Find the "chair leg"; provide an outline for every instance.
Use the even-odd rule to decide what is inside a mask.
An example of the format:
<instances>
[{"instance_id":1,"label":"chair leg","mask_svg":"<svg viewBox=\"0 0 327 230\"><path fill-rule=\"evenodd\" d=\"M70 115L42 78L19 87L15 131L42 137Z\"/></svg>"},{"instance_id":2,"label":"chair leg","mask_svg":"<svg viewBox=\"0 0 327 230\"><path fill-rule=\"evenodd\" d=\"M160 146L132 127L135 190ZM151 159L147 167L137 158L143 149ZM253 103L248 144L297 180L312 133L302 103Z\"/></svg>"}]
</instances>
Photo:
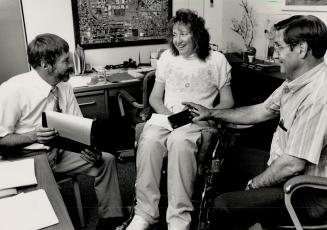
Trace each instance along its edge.
<instances>
[{"instance_id":1,"label":"chair leg","mask_svg":"<svg viewBox=\"0 0 327 230\"><path fill-rule=\"evenodd\" d=\"M77 206L78 212L80 223L81 228L84 229L85 227L85 223L84 219L83 208L81 200L81 195L79 185L76 177L73 177L73 186L75 198Z\"/></svg>"}]
</instances>

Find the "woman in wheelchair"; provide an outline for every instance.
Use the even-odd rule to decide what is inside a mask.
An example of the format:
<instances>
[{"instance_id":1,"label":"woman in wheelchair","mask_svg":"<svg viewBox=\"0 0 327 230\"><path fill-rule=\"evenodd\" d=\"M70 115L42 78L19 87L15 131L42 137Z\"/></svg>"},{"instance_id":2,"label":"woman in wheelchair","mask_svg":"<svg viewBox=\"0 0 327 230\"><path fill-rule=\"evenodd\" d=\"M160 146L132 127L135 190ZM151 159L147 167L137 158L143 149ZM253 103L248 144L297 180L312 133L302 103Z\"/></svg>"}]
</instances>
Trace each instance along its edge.
<instances>
[{"instance_id":1,"label":"woman in wheelchair","mask_svg":"<svg viewBox=\"0 0 327 230\"><path fill-rule=\"evenodd\" d=\"M210 36L205 26L205 21L194 12L190 10L183 9L176 12L176 16L171 19L169 32L170 32L169 40L170 48L163 53L157 63L156 78L155 84L150 97L150 103L155 112L159 114L170 115L180 112L184 109L182 101L191 101L213 109L215 100L219 96L219 104L214 108L230 108L234 103L230 87L231 73L231 68L225 57L219 52L210 50L209 45ZM136 163L137 168L135 216L127 228L129 230L142 230L147 229L158 221L159 215L158 205L160 198L159 188L163 158L168 156L167 180L168 192L168 204L166 219L169 229L188 230L190 226L193 207L191 200L195 178L197 170L196 154L201 141L201 131L213 124L206 121L201 121L182 126L171 131L158 125L146 123L139 141Z\"/></svg>"}]
</instances>

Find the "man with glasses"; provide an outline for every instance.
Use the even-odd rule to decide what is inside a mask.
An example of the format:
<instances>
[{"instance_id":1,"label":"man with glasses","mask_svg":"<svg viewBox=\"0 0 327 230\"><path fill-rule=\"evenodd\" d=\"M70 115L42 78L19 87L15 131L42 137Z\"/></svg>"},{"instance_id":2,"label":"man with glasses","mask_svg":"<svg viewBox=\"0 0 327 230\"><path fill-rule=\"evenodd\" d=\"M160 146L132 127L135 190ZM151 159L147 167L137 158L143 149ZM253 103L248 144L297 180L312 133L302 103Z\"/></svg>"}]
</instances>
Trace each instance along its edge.
<instances>
[{"instance_id":1,"label":"man with glasses","mask_svg":"<svg viewBox=\"0 0 327 230\"><path fill-rule=\"evenodd\" d=\"M218 196L215 201L210 229L245 229L258 222L268 226L272 224L290 222L284 203L283 186L286 180L300 174L320 176L327 177L327 112L327 66L324 62L324 57L327 47L327 29L325 24L315 16L307 16L295 15L274 25L276 30L275 45L275 51L278 56L281 73L285 74L286 80L267 100L260 104L232 109L209 109L193 103L184 103L192 108L196 116L193 121L201 120L214 119L240 124L255 124L280 116L280 121L273 138L269 155L262 151L254 151L250 149L234 150L227 154L222 168L221 177L228 178L219 182L219 186L226 192ZM327 194L308 189L303 189L300 196L295 196L292 202L301 218L309 221L314 218L327 218ZM298 199L305 194L307 199Z\"/></svg>"}]
</instances>

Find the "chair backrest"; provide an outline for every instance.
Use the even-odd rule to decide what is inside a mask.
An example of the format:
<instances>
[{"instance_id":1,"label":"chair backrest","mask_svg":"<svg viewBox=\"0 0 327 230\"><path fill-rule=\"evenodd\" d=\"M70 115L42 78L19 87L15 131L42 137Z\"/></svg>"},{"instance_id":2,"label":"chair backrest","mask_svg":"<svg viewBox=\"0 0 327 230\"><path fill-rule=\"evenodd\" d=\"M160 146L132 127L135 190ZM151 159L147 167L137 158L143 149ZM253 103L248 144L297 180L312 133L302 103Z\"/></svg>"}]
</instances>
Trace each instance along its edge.
<instances>
[{"instance_id":1,"label":"chair backrest","mask_svg":"<svg viewBox=\"0 0 327 230\"><path fill-rule=\"evenodd\" d=\"M145 76L143 80L143 102L144 108L148 107L150 106L149 102L149 98L153 88L155 81L155 70L148 72Z\"/></svg>"}]
</instances>

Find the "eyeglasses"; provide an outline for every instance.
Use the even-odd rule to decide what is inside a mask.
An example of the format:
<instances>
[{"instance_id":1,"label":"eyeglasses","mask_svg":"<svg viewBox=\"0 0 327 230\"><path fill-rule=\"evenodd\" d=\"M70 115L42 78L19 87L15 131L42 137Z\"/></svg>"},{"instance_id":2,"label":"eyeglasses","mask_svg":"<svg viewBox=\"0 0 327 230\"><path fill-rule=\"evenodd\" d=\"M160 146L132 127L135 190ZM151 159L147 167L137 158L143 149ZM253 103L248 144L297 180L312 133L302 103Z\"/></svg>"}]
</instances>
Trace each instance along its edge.
<instances>
[{"instance_id":1,"label":"eyeglasses","mask_svg":"<svg viewBox=\"0 0 327 230\"><path fill-rule=\"evenodd\" d=\"M281 50L282 49L286 47L294 46L298 44L299 43L293 43L284 45L280 45L275 43L274 46L274 48L275 52L279 53Z\"/></svg>"}]
</instances>

